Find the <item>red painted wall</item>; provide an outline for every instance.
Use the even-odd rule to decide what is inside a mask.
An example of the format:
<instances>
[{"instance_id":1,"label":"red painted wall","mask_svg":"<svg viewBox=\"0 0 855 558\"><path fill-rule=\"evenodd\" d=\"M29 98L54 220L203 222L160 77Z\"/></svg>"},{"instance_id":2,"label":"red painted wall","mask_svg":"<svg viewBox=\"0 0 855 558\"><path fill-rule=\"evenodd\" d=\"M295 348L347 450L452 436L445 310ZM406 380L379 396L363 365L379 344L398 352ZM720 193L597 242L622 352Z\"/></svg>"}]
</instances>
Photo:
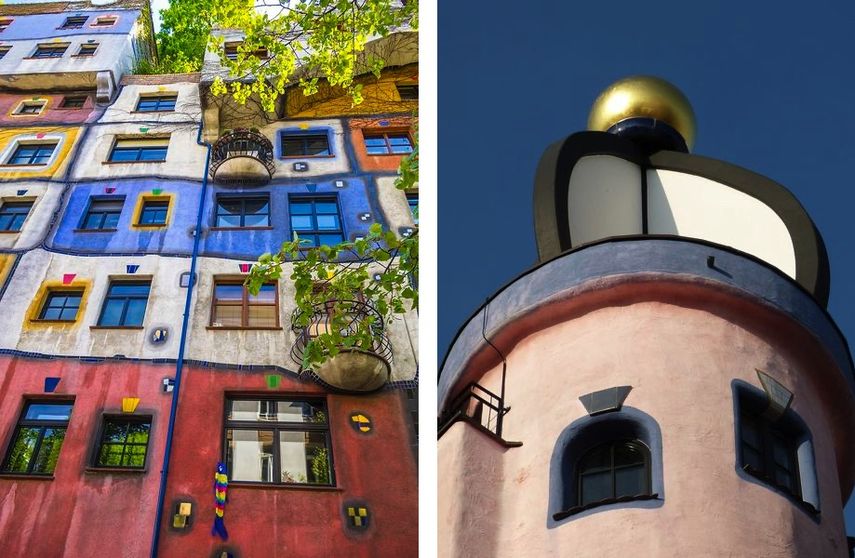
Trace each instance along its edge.
<instances>
[{"instance_id":1,"label":"red painted wall","mask_svg":"<svg viewBox=\"0 0 855 558\"><path fill-rule=\"evenodd\" d=\"M43 95L37 94L0 94L0 124L6 124L10 123L18 125L37 126L47 123L85 123L94 109L94 92L82 93L70 93L66 95L88 95L88 98L82 109L62 109L58 108L65 94L47 94ZM22 101L35 99L33 98L48 99L47 107L38 115L17 115L9 114L14 112Z\"/></svg>"},{"instance_id":2,"label":"red painted wall","mask_svg":"<svg viewBox=\"0 0 855 558\"><path fill-rule=\"evenodd\" d=\"M5 456L26 397L45 399L74 396L74 406L53 479L0 476L0 548L4 557L35 556L39 558L98 556L148 557L170 401L170 396L161 392L161 378L174 375L174 365L157 365L128 362L83 363L72 359L36 360L0 356L0 460ZM96 439L99 435L102 413L121 413L122 397L140 397L136 414L147 414L153 417L145 472L108 473L87 471ZM44 394L44 378L48 376L61 377L60 382L54 394Z\"/></svg>"},{"instance_id":3,"label":"red painted wall","mask_svg":"<svg viewBox=\"0 0 855 558\"><path fill-rule=\"evenodd\" d=\"M215 550L227 548L239 558L360 557L413 557L418 555L418 506L417 473L405 419L403 392L394 390L363 396L327 395L327 401L336 484L333 489L251 487L230 483L224 521L230 536L226 544L210 534L214 516L213 476L217 462L223 458L224 401L227 395L244 394L323 395L323 390L313 383L282 376L280 388L267 390L264 372L230 371L206 368L188 367L183 377L161 536L160 557L212 556ZM359 500L368 504L371 526L364 532L353 533L347 530L342 510L345 501ZM179 500L194 502L192 526L181 532L170 527L173 508ZM367 435L357 433L349 424L350 414L355 410L369 415L373 422L373 431Z\"/></svg>"}]
</instances>

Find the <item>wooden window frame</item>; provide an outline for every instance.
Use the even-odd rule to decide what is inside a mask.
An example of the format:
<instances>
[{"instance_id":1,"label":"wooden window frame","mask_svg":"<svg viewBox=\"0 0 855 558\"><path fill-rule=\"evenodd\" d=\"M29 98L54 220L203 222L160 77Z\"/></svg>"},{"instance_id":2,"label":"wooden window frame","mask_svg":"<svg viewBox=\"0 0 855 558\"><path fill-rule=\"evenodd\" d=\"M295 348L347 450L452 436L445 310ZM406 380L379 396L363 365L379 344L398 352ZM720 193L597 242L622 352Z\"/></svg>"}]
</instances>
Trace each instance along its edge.
<instances>
[{"instance_id":1,"label":"wooden window frame","mask_svg":"<svg viewBox=\"0 0 855 558\"><path fill-rule=\"evenodd\" d=\"M223 412L222 449L222 463L228 463L228 444L227 431L232 430L241 430L258 431L262 430L273 431L273 459L274 481L261 481L229 480L234 484L243 484L251 486L266 486L324 489L337 489L331 430L331 422L326 397L312 397L290 396L275 397L264 395L233 393L227 393L224 402ZM330 484L282 482L281 477L281 465L280 432L324 432L330 473ZM324 423L305 422L292 422L272 420L268 421L248 421L229 419L228 414L229 405L230 401L255 401L307 403L321 407L327 419Z\"/></svg>"},{"instance_id":2,"label":"wooden window frame","mask_svg":"<svg viewBox=\"0 0 855 558\"><path fill-rule=\"evenodd\" d=\"M249 292L244 282L246 278L241 276L236 277L230 276L215 276L212 283L211 303L208 329L217 330L281 330L280 313L280 297L278 281L267 282L263 285L274 285L275 299L273 303L251 303L249 299ZM218 305L216 290L218 285L238 285L242 286L241 302L231 301L224 301L222 306L241 306L241 325L219 326L215 325L216 309ZM249 325L249 310L250 306L273 306L275 310L276 326L255 326Z\"/></svg>"}]
</instances>

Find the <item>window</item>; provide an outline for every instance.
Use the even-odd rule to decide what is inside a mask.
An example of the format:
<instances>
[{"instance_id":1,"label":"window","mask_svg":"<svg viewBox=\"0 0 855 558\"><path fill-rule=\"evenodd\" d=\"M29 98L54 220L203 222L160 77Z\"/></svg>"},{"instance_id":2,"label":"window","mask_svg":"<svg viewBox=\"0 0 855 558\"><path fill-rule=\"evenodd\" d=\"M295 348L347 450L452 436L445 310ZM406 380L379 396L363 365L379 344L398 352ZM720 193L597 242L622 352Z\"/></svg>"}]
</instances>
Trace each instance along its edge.
<instances>
[{"instance_id":1,"label":"window","mask_svg":"<svg viewBox=\"0 0 855 558\"><path fill-rule=\"evenodd\" d=\"M327 413L325 403L319 400L279 400L235 398L226 400L225 447L226 461L231 481L281 484L334 485L333 467Z\"/></svg>"},{"instance_id":2,"label":"window","mask_svg":"<svg viewBox=\"0 0 855 558\"><path fill-rule=\"evenodd\" d=\"M43 306L39 314L38 320L75 322L77 316L83 295L83 290L79 289L72 290L52 290L48 293Z\"/></svg>"},{"instance_id":3,"label":"window","mask_svg":"<svg viewBox=\"0 0 855 558\"><path fill-rule=\"evenodd\" d=\"M231 228L266 227L270 226L269 196L245 197L217 197L216 227Z\"/></svg>"},{"instance_id":4,"label":"window","mask_svg":"<svg viewBox=\"0 0 855 558\"><path fill-rule=\"evenodd\" d=\"M20 231L25 220L34 203L28 200L27 202L4 202L0 207L0 231Z\"/></svg>"},{"instance_id":5,"label":"window","mask_svg":"<svg viewBox=\"0 0 855 558\"><path fill-rule=\"evenodd\" d=\"M4 17L5 18L0 18L0 32L4 31L10 26L13 21L13 19Z\"/></svg>"},{"instance_id":6,"label":"window","mask_svg":"<svg viewBox=\"0 0 855 558\"><path fill-rule=\"evenodd\" d=\"M55 469L74 403L68 401L62 402L28 401L25 405L24 412L17 425L2 468L3 472L20 474L51 475Z\"/></svg>"},{"instance_id":7,"label":"window","mask_svg":"<svg viewBox=\"0 0 855 558\"><path fill-rule=\"evenodd\" d=\"M342 242L344 238L339 210L337 197L304 197L291 197L289 201L290 219L292 231L297 233L302 240L309 240L312 246L329 245L334 245Z\"/></svg>"},{"instance_id":8,"label":"window","mask_svg":"<svg viewBox=\"0 0 855 558\"><path fill-rule=\"evenodd\" d=\"M110 284L104 303L98 325L102 327L137 327L142 326L145 314L150 288L150 281L115 281Z\"/></svg>"},{"instance_id":9,"label":"window","mask_svg":"<svg viewBox=\"0 0 855 558\"><path fill-rule=\"evenodd\" d=\"M418 100L419 96L418 84L410 85L406 85L396 84L397 89L401 100L403 101L408 100Z\"/></svg>"},{"instance_id":10,"label":"window","mask_svg":"<svg viewBox=\"0 0 855 558\"><path fill-rule=\"evenodd\" d=\"M19 105L16 114L21 115L36 115L40 114L46 105L46 101L25 101Z\"/></svg>"},{"instance_id":11,"label":"window","mask_svg":"<svg viewBox=\"0 0 855 558\"><path fill-rule=\"evenodd\" d=\"M800 498L800 488L798 484L798 474L795 441L787 434L762 417L744 411L740 418L741 433L740 442L743 469L751 474L759 477L779 488Z\"/></svg>"},{"instance_id":12,"label":"window","mask_svg":"<svg viewBox=\"0 0 855 558\"><path fill-rule=\"evenodd\" d=\"M51 157L58 143L50 144L20 144L19 143L6 165L19 165L34 166L47 164Z\"/></svg>"},{"instance_id":13,"label":"window","mask_svg":"<svg viewBox=\"0 0 855 558\"><path fill-rule=\"evenodd\" d=\"M99 43L87 43L85 44L81 44L77 53L76 52L76 56L94 56L98 48Z\"/></svg>"},{"instance_id":14,"label":"window","mask_svg":"<svg viewBox=\"0 0 855 558\"><path fill-rule=\"evenodd\" d=\"M269 283L262 285L257 295L252 295L243 284L243 279L227 280L215 280L211 322L212 327L239 328L278 328L278 289L276 283Z\"/></svg>"},{"instance_id":15,"label":"window","mask_svg":"<svg viewBox=\"0 0 855 558\"><path fill-rule=\"evenodd\" d=\"M0 46L0 59L4 58L9 51L11 50L11 46Z\"/></svg>"},{"instance_id":16,"label":"window","mask_svg":"<svg viewBox=\"0 0 855 558\"><path fill-rule=\"evenodd\" d=\"M140 112L153 112L174 111L177 99L176 93L171 95L153 96L140 97L137 105L136 110Z\"/></svg>"},{"instance_id":17,"label":"window","mask_svg":"<svg viewBox=\"0 0 855 558\"><path fill-rule=\"evenodd\" d=\"M166 160L169 138L145 138L117 139L111 152L109 159L110 162L162 162Z\"/></svg>"},{"instance_id":18,"label":"window","mask_svg":"<svg viewBox=\"0 0 855 558\"><path fill-rule=\"evenodd\" d=\"M142 206L137 225L161 226L166 224L169 206L169 200L144 200Z\"/></svg>"},{"instance_id":19,"label":"window","mask_svg":"<svg viewBox=\"0 0 855 558\"><path fill-rule=\"evenodd\" d=\"M61 58L69 46L69 43L50 43L48 44L39 44L31 57L34 58Z\"/></svg>"},{"instance_id":20,"label":"window","mask_svg":"<svg viewBox=\"0 0 855 558\"><path fill-rule=\"evenodd\" d=\"M637 441L621 441L603 444L589 451L580 459L578 469L578 505L583 506L597 502L629 496L648 494L650 482L649 451L643 444Z\"/></svg>"},{"instance_id":21,"label":"window","mask_svg":"<svg viewBox=\"0 0 855 558\"><path fill-rule=\"evenodd\" d=\"M281 136L282 142L282 157L315 157L330 156L331 154L327 133L315 134L296 134L283 132Z\"/></svg>"},{"instance_id":22,"label":"window","mask_svg":"<svg viewBox=\"0 0 855 558\"><path fill-rule=\"evenodd\" d=\"M244 43L242 42L230 42L224 44L224 53L226 58L230 60L237 60L239 47ZM264 59L268 58L268 51L266 47L261 47L250 53L244 53L245 56L254 56L257 58Z\"/></svg>"},{"instance_id":23,"label":"window","mask_svg":"<svg viewBox=\"0 0 855 558\"><path fill-rule=\"evenodd\" d=\"M97 17L95 21L90 25L93 27L106 27L113 26L117 20L117 16L100 16L102 17Z\"/></svg>"},{"instance_id":24,"label":"window","mask_svg":"<svg viewBox=\"0 0 855 558\"><path fill-rule=\"evenodd\" d=\"M77 95L73 96L64 96L58 108L65 109L76 109L83 108L88 97L84 95Z\"/></svg>"},{"instance_id":25,"label":"window","mask_svg":"<svg viewBox=\"0 0 855 558\"><path fill-rule=\"evenodd\" d=\"M124 197L118 198L97 198L91 199L88 209L81 224L80 229L85 230L116 230L124 203Z\"/></svg>"},{"instance_id":26,"label":"window","mask_svg":"<svg viewBox=\"0 0 855 558\"><path fill-rule=\"evenodd\" d=\"M84 25L88 19L88 16L72 16L67 18L60 28L61 29L81 29Z\"/></svg>"},{"instance_id":27,"label":"window","mask_svg":"<svg viewBox=\"0 0 855 558\"><path fill-rule=\"evenodd\" d=\"M418 198L418 193L407 193L406 196L407 200L413 220L414 224L419 224L418 211L418 205L419 207Z\"/></svg>"},{"instance_id":28,"label":"window","mask_svg":"<svg viewBox=\"0 0 855 558\"><path fill-rule=\"evenodd\" d=\"M397 132L371 131L365 130L363 132L366 150L369 155L407 154L413 152L413 146L408 132Z\"/></svg>"},{"instance_id":29,"label":"window","mask_svg":"<svg viewBox=\"0 0 855 558\"><path fill-rule=\"evenodd\" d=\"M138 416L130 417L107 417L105 416L93 466L98 467L141 469L145 467L151 424L151 417Z\"/></svg>"}]
</instances>

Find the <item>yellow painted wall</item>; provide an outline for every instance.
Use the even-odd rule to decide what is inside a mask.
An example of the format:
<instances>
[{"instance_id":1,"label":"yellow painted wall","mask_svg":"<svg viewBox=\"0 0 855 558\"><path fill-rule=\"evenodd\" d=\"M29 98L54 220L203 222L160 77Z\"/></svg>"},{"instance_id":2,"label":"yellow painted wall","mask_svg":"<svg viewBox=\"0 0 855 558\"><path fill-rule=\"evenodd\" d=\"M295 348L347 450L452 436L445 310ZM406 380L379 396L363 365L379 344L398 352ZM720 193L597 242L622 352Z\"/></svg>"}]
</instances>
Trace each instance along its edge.
<instances>
[{"instance_id":1,"label":"yellow painted wall","mask_svg":"<svg viewBox=\"0 0 855 558\"><path fill-rule=\"evenodd\" d=\"M10 128L0 128L0 153L3 153L3 159L0 163L0 178L5 179L46 178L59 177L67 167L68 156L74 146L80 131L80 127L70 126L34 126L32 127ZM6 166L5 163L13 153L7 149L17 138L26 138L26 142L37 142L42 139L48 141L57 136L63 136L51 163L47 165L30 167L22 166ZM44 138L38 138L38 134L44 134Z\"/></svg>"},{"instance_id":2,"label":"yellow painted wall","mask_svg":"<svg viewBox=\"0 0 855 558\"><path fill-rule=\"evenodd\" d=\"M0 254L0 289L5 282L9 274L10 273L16 257L14 254Z\"/></svg>"},{"instance_id":3,"label":"yellow painted wall","mask_svg":"<svg viewBox=\"0 0 855 558\"><path fill-rule=\"evenodd\" d=\"M286 118L307 117L324 117L396 113L415 113L418 109L418 100L401 101L395 83L406 85L418 85L418 65L414 64L400 68L383 70L379 81L373 76L357 80L363 84L363 93L364 100L360 105L352 106L352 98L339 87L331 88L325 83L319 84L319 92L309 97L304 96L299 87L294 87L288 91L286 105Z\"/></svg>"}]
</instances>

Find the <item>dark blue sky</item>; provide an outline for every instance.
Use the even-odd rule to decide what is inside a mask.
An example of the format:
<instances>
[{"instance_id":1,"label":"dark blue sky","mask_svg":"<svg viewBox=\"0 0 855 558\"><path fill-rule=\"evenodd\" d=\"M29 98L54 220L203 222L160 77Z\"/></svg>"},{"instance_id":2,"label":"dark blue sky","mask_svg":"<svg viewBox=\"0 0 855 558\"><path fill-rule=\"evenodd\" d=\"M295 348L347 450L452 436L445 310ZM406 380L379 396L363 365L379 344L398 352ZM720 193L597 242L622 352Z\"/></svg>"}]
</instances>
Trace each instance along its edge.
<instances>
[{"instance_id":1,"label":"dark blue sky","mask_svg":"<svg viewBox=\"0 0 855 558\"><path fill-rule=\"evenodd\" d=\"M855 221L855 3L754 2L618 1L580 2L444 1L439 4L438 56L439 72L439 264L438 353L441 360L459 326L488 296L537 260L532 222L532 181L539 156L548 145L585 127L590 105L601 90L616 79L635 74L654 74L673 82L687 95L694 108L699 126L694 153L728 161L774 179L791 190L810 214L824 238L831 263L830 312L851 343L855 336L855 260L852 252ZM847 531L855 534L855 505L847 506Z\"/></svg>"}]
</instances>

